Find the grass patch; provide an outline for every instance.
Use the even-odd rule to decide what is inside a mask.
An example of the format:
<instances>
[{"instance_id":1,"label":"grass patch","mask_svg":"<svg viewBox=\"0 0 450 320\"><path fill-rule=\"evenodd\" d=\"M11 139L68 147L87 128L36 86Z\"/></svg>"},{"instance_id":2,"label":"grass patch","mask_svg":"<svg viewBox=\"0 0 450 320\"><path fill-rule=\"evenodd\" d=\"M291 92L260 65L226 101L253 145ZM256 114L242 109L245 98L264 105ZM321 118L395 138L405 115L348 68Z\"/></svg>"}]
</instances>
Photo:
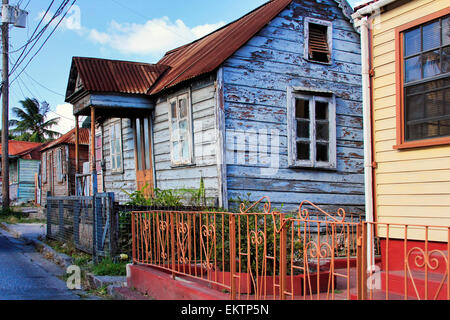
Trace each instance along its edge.
<instances>
[{"instance_id":1,"label":"grass patch","mask_svg":"<svg viewBox=\"0 0 450 320\"><path fill-rule=\"evenodd\" d=\"M96 265L92 265L91 270L92 271L94 275L103 276L125 276L126 274L126 266L127 262L115 262L110 258L105 258L97 264Z\"/></svg>"}]
</instances>

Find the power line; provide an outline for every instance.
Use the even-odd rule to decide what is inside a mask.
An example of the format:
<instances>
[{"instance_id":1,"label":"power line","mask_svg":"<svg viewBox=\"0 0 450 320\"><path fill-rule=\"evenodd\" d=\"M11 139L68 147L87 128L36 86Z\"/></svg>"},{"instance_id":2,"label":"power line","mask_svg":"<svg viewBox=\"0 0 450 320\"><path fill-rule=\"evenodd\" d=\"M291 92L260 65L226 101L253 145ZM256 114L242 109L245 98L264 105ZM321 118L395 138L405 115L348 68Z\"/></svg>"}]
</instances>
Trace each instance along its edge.
<instances>
[{"instance_id":1,"label":"power line","mask_svg":"<svg viewBox=\"0 0 450 320\"><path fill-rule=\"evenodd\" d=\"M65 95L57 92L45 86L33 78L26 72L24 70L24 73L27 77L40 86L50 92L56 95L63 97L65 97Z\"/></svg>"},{"instance_id":2,"label":"power line","mask_svg":"<svg viewBox=\"0 0 450 320\"><path fill-rule=\"evenodd\" d=\"M38 49L30 59L23 69L19 72L19 74L10 82L13 83L22 72L24 72L27 67L35 57L40 51L46 43L56 30L60 24L72 7L75 4L76 0L73 0L73 1L69 8L62 17L59 21L55 27Z\"/></svg>"}]
</instances>

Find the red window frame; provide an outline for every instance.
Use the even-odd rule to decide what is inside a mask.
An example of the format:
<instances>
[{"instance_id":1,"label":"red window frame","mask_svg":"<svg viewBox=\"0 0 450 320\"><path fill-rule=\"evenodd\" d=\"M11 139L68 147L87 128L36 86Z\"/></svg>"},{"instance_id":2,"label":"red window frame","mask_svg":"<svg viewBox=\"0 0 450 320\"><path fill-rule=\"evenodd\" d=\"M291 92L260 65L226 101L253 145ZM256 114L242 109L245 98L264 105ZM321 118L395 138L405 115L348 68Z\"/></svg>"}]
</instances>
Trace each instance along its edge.
<instances>
[{"instance_id":1,"label":"red window frame","mask_svg":"<svg viewBox=\"0 0 450 320\"><path fill-rule=\"evenodd\" d=\"M425 16L395 28L396 76L396 144L393 149L404 149L450 144L450 137L444 137L424 139L415 141L406 141L404 136L405 132L404 111L405 104L404 103L404 98L403 55L404 51L403 44L403 32L407 30L442 17L450 13L450 6L434 13Z\"/></svg>"}]
</instances>

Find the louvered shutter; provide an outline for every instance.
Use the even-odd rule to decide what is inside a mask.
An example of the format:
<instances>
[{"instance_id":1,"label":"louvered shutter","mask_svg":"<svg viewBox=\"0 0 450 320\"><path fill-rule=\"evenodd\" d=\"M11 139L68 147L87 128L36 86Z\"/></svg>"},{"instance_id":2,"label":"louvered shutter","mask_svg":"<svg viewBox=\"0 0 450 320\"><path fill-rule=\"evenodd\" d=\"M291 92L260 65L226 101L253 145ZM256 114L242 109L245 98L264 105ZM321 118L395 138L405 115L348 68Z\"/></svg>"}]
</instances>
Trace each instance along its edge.
<instances>
[{"instance_id":1,"label":"louvered shutter","mask_svg":"<svg viewBox=\"0 0 450 320\"><path fill-rule=\"evenodd\" d=\"M318 56L326 56L329 62L329 48L327 38L327 29L326 27L314 24L309 24L309 43L308 41L309 58L313 60L323 60L321 59L317 59Z\"/></svg>"}]
</instances>

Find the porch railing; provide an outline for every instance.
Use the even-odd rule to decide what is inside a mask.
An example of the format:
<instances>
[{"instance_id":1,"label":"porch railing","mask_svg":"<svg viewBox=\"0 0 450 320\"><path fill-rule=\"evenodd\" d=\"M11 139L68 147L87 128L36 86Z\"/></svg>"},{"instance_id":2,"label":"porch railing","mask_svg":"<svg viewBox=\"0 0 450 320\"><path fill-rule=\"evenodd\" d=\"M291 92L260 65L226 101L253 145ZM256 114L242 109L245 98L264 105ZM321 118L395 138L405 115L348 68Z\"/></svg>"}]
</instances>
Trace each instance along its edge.
<instances>
[{"instance_id":1,"label":"porch railing","mask_svg":"<svg viewBox=\"0 0 450 320\"><path fill-rule=\"evenodd\" d=\"M296 214L285 214L271 210L269 200L264 198L248 208L241 204L240 213L218 212L153 211L132 212L133 262L151 266L167 271L175 277L187 277L194 281L206 283L213 288L229 293L231 299L388 299L450 299L450 266L448 257L450 233L449 227L364 222L359 215L351 215L340 209L332 214L324 211L310 202L302 202ZM255 210L264 200L264 210Z\"/></svg>"},{"instance_id":2,"label":"porch railing","mask_svg":"<svg viewBox=\"0 0 450 320\"><path fill-rule=\"evenodd\" d=\"M247 208L241 204L240 213L212 212L152 211L132 213L133 262L152 266L170 272L174 276L183 276L206 283L211 287L229 293L231 299L306 299L335 298L338 293L345 299L350 299L352 282L357 277L356 258L359 251L358 236L361 232L360 216L347 215L342 209L332 215L306 201L301 204L297 215L289 215L271 211L269 200L262 198L258 204L265 200L263 212L255 212L256 204Z\"/></svg>"}]
</instances>

